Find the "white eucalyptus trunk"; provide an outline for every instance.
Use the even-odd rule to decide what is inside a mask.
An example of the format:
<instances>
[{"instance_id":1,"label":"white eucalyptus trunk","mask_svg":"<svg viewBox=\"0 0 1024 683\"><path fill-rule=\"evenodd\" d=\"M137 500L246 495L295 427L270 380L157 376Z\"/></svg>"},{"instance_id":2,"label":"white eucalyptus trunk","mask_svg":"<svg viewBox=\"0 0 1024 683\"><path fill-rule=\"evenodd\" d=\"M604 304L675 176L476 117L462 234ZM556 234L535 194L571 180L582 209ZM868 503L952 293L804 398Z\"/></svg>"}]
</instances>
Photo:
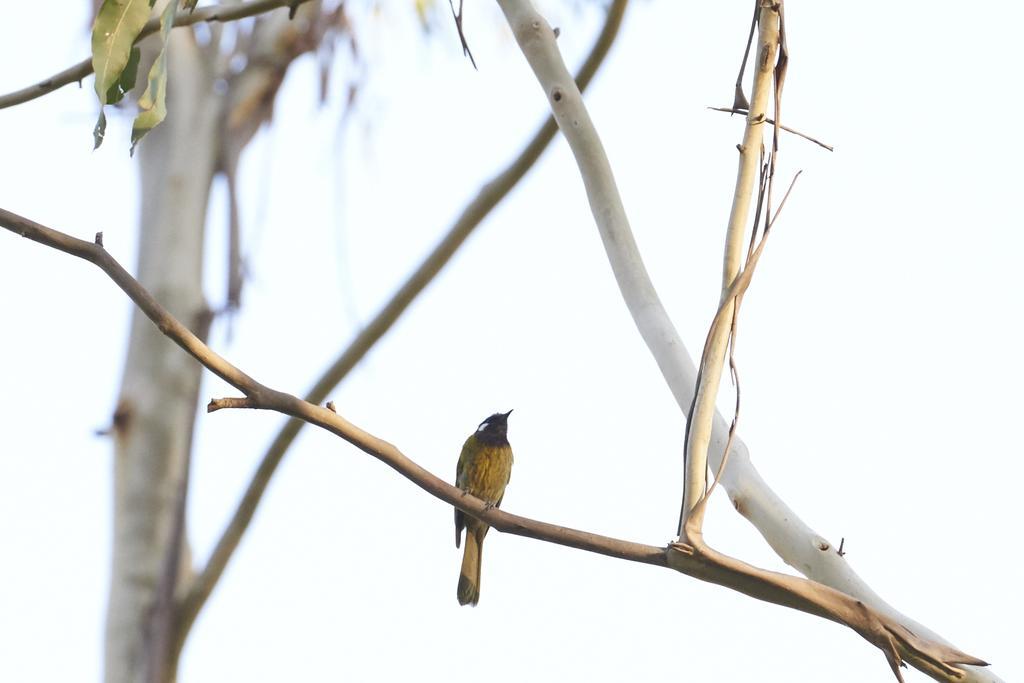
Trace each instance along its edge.
<instances>
[{"instance_id":1,"label":"white eucalyptus trunk","mask_svg":"<svg viewBox=\"0 0 1024 683\"><path fill-rule=\"evenodd\" d=\"M190 448L202 367L162 334L138 309L134 310L115 426L115 473L113 555L105 640L105 682L110 683L135 683L144 677L147 632L172 531L178 487ZM215 167L221 100L213 94L211 70L188 30L170 34L168 116L137 148L140 164L141 192L137 278L176 317L202 336L210 315L201 290L205 215ZM179 581L187 575L188 553L183 553Z\"/></svg>"}]
</instances>

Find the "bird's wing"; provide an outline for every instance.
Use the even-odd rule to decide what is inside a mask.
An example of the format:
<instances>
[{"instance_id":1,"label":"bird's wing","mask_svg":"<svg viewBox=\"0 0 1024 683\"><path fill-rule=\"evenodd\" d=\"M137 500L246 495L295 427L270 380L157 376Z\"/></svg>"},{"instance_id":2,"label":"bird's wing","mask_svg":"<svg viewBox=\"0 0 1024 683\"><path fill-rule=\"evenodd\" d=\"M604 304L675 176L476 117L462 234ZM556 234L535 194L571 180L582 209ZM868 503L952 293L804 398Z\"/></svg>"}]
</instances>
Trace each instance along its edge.
<instances>
[{"instance_id":1,"label":"bird's wing","mask_svg":"<svg viewBox=\"0 0 1024 683\"><path fill-rule=\"evenodd\" d=\"M475 441L475 435L471 435L464 444L457 464L456 481L456 486L464 490L468 484L465 480L466 472L470 460L472 456L472 446Z\"/></svg>"},{"instance_id":2,"label":"bird's wing","mask_svg":"<svg viewBox=\"0 0 1024 683\"><path fill-rule=\"evenodd\" d=\"M456 479L456 486L461 489L465 490L466 484L464 480L465 472L470 455L470 447L475 435L471 435L464 444L457 464ZM456 533L456 548L460 547L462 532L465 527L465 522L464 513L456 507L454 513L454 517Z\"/></svg>"}]
</instances>

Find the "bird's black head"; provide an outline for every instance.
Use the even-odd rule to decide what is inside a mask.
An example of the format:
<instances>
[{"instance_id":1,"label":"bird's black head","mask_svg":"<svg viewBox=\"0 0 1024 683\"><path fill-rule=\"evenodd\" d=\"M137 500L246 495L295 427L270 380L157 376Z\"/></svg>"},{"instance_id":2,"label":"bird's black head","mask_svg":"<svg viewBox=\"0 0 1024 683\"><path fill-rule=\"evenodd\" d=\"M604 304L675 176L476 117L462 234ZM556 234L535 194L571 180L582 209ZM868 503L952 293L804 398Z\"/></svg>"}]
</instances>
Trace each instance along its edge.
<instances>
[{"instance_id":1,"label":"bird's black head","mask_svg":"<svg viewBox=\"0 0 1024 683\"><path fill-rule=\"evenodd\" d=\"M477 438L486 443L493 444L507 444L507 420L512 410L505 413L497 413L493 414L480 423L476 431Z\"/></svg>"}]
</instances>

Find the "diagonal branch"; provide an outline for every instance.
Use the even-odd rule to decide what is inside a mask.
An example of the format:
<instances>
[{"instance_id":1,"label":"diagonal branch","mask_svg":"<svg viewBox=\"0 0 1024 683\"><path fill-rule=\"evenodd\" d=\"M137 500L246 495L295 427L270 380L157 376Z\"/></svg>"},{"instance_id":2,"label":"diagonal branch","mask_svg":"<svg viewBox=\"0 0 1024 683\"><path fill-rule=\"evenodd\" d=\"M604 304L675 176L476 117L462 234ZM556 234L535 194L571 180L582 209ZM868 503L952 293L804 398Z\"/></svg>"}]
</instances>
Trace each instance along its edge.
<instances>
[{"instance_id":1,"label":"diagonal branch","mask_svg":"<svg viewBox=\"0 0 1024 683\"><path fill-rule=\"evenodd\" d=\"M453 17L465 56L469 58L474 69L477 69L477 65L470 49L464 32L463 21L463 0L460 0L458 12L455 8L453 0L449 0L450 5Z\"/></svg>"},{"instance_id":2,"label":"diagonal branch","mask_svg":"<svg viewBox=\"0 0 1024 683\"><path fill-rule=\"evenodd\" d=\"M666 549L622 540L537 521L505 512L468 494L434 475L407 457L393 445L360 429L333 411L263 385L239 369L207 346L184 325L173 316L120 265L99 242L87 242L39 224L4 209L0 209L0 226L33 241L86 260L103 270L157 327L167 337L209 370L243 393L247 399L214 402L214 407L252 407L279 412L325 429L380 460L432 495L484 521L501 531L627 560L666 567Z\"/></svg>"},{"instance_id":3,"label":"diagonal branch","mask_svg":"<svg viewBox=\"0 0 1024 683\"><path fill-rule=\"evenodd\" d=\"M357 427L333 411L260 384L205 345L151 296L99 243L81 241L0 208L0 225L29 239L79 257L99 266L175 344L245 395L246 404L286 414L327 430L386 464L430 494L502 531L626 560L671 568L693 577L737 590L753 597L845 624L885 652L891 663L898 663L902 657L938 680L955 680L963 674L956 664L986 665L984 661L946 645L918 637L896 620L874 610L854 598L807 579L768 572L718 554L704 545L699 528L687 529L691 543L659 548L542 522L504 512L438 478L399 451L395 446Z\"/></svg>"},{"instance_id":4,"label":"diagonal branch","mask_svg":"<svg viewBox=\"0 0 1024 683\"><path fill-rule=\"evenodd\" d=\"M591 208L614 275L626 305L681 410L687 411L693 399L696 375L694 363L653 287L634 240L604 148L578 91L572 86L549 25L528 0L498 0L519 46L536 77L577 162ZM942 643L940 636L907 618L883 601L818 534L808 527L766 484L750 461L746 445L737 437L732 445L728 466L721 479L736 509L755 525L771 546L787 563L804 573L862 601L894 621L907 624L923 638ZM729 439L726 421L715 413L709 453L713 465L720 465ZM973 681L999 680L986 670L968 668L967 679Z\"/></svg>"},{"instance_id":5,"label":"diagonal branch","mask_svg":"<svg viewBox=\"0 0 1024 683\"><path fill-rule=\"evenodd\" d=\"M384 335L448 262L473 231L534 165L554 137L558 127L550 116L519 155L508 167L483 186L477 196L465 209L446 235L386 304L323 374L306 396L308 402L319 405ZM182 601L179 631L182 643L196 617L209 597L238 546L253 517L265 491L284 456L306 422L293 418L285 424L269 446L205 566L192 583ZM585 89L606 57L617 35L628 0L616 0L610 7L603 27L576 78L580 88Z\"/></svg>"},{"instance_id":6,"label":"diagonal branch","mask_svg":"<svg viewBox=\"0 0 1024 683\"><path fill-rule=\"evenodd\" d=\"M310 0L256 0L246 3L229 3L197 9L193 12L183 11L176 14L173 23L175 28L207 22L229 22L267 12L285 6L292 8ZM80 81L94 72L91 58L87 58L78 63L28 87L0 96L0 109L20 104L42 96L69 84ZM147 23L136 39L136 43L160 30L160 21L158 16Z\"/></svg>"}]
</instances>

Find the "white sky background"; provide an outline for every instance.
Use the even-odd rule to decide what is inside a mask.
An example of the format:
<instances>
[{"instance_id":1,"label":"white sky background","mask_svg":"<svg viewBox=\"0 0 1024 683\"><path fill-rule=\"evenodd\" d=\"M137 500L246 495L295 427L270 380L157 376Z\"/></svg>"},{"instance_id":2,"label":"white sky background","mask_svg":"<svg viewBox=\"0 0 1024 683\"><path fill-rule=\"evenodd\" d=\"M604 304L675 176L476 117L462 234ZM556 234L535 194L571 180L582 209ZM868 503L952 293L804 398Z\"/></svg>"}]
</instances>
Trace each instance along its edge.
<instances>
[{"instance_id":1,"label":"white sky background","mask_svg":"<svg viewBox=\"0 0 1024 683\"><path fill-rule=\"evenodd\" d=\"M846 543L847 559L885 599L967 651L990 660L1006 681L1020 679L1020 510L1022 381L1020 161L1018 4L791 3L786 6L791 56L783 120L836 146L832 154L790 135L783 139L780 174L805 170L769 244L743 308L738 353L744 398L741 431L764 478L821 534ZM850 630L670 572L493 532L487 538L480 607L460 609L454 595L461 554L454 548L451 509L339 439L308 427L286 459L238 553L191 635L181 667L182 682L221 680L554 680L881 681L891 677L882 655ZM504 507L512 513L660 546L672 537L681 495L683 420L618 296L569 151L561 139L333 397L342 415L396 445L437 475L452 478L463 438L490 412L515 408L509 431L517 459ZM450 22L423 40L410 8L393 2L375 19L353 12L370 71L351 127L340 133L340 86L325 109L316 107L316 64L305 58L290 71L273 124L244 157L243 218L252 275L231 339L223 323L214 331L213 346L264 384L301 394L440 237L478 187L517 153L545 114L542 95L493 5L472 3L465 22L480 72L464 61ZM109 423L119 382L131 303L96 267L6 233L0 235L0 421L0 532L5 550L0 586L0 681L96 680L100 677L111 524L111 443L92 432ZM587 97L653 278L691 351L699 349L716 303L721 254L742 121L703 108L729 104L749 17L749 3L635 2L619 42ZM132 269L138 208L135 169L127 154L130 118L114 116L103 149L90 152L96 111L91 79L0 114L0 206L83 238L103 229L108 250ZM204 560L281 418L271 414L226 411L199 417L189 522L195 555ZM0 91L8 92L63 68L87 55L86 2L54 19L45 4L20 3L0 26ZM786 569L720 493L705 525L712 545L761 566ZM588 49L600 16L548 2L571 65ZM211 201L208 297L223 302L224 193ZM235 393L207 374L200 401Z\"/></svg>"}]
</instances>

